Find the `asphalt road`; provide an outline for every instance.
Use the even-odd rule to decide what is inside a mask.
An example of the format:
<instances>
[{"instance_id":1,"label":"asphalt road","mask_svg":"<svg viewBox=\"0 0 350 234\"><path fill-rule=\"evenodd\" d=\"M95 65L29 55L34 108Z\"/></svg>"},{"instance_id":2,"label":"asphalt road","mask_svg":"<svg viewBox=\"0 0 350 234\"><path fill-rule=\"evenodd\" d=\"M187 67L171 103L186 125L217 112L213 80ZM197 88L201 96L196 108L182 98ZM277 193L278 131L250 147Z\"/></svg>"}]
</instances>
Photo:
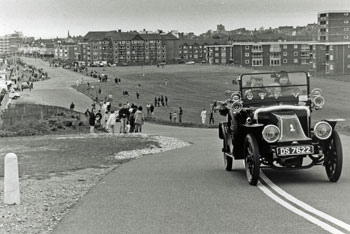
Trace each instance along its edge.
<instances>
[{"instance_id":1,"label":"asphalt road","mask_svg":"<svg viewBox=\"0 0 350 234\"><path fill-rule=\"evenodd\" d=\"M243 233L350 233L350 169L348 155L350 148L350 137L342 136L344 159L343 175L338 183L329 183L323 167L315 167L306 170L286 171L264 170L264 182L255 187L248 185L242 163L238 161L233 172L224 171L221 144L216 129L201 129L183 128L145 124L144 133L175 137L193 143L188 147L147 156L124 164L107 176L75 205L53 232L57 234L61 233L84 234L95 233ZM48 71L52 79L37 85L37 93L28 95L36 101L40 100L57 105L61 103L67 106L73 97L77 106L91 105L91 101L69 88L81 75L58 68ZM45 84L63 84L50 91L46 91ZM44 95L55 95L56 91L62 99L51 99Z\"/></svg>"}]
</instances>

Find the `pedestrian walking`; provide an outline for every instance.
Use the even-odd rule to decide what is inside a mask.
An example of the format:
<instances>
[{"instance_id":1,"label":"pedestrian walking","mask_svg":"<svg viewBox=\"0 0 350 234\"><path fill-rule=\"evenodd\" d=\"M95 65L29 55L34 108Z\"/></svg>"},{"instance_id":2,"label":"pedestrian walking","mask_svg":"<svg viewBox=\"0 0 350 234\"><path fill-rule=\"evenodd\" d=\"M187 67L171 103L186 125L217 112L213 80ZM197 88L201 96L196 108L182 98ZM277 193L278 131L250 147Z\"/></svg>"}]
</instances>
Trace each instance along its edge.
<instances>
[{"instance_id":1,"label":"pedestrian walking","mask_svg":"<svg viewBox=\"0 0 350 234\"><path fill-rule=\"evenodd\" d=\"M150 109L151 115L153 118L154 114L154 108L155 108L153 104L151 104Z\"/></svg>"},{"instance_id":2,"label":"pedestrian walking","mask_svg":"<svg viewBox=\"0 0 350 234\"><path fill-rule=\"evenodd\" d=\"M129 110L130 114L129 119L129 123L130 127L129 132L132 133L136 130L135 127L135 114L137 110L136 106L133 108L131 108L131 113Z\"/></svg>"},{"instance_id":3,"label":"pedestrian walking","mask_svg":"<svg viewBox=\"0 0 350 234\"><path fill-rule=\"evenodd\" d=\"M137 90L136 95L137 99L139 99L140 94Z\"/></svg>"},{"instance_id":4,"label":"pedestrian walking","mask_svg":"<svg viewBox=\"0 0 350 234\"><path fill-rule=\"evenodd\" d=\"M207 113L205 109L202 109L200 116L202 121L202 124L205 124L206 122L206 117Z\"/></svg>"},{"instance_id":5,"label":"pedestrian walking","mask_svg":"<svg viewBox=\"0 0 350 234\"><path fill-rule=\"evenodd\" d=\"M143 109L142 106L139 106L135 114L135 132L137 132L141 133L142 131L142 126L144 123L145 119L144 114L142 110Z\"/></svg>"},{"instance_id":6,"label":"pedestrian walking","mask_svg":"<svg viewBox=\"0 0 350 234\"><path fill-rule=\"evenodd\" d=\"M156 108L157 105L157 101L158 103L157 99L158 100L156 96L154 99L154 105Z\"/></svg>"},{"instance_id":7,"label":"pedestrian walking","mask_svg":"<svg viewBox=\"0 0 350 234\"><path fill-rule=\"evenodd\" d=\"M170 111L169 115L169 119L171 123L172 121L172 113Z\"/></svg>"},{"instance_id":8,"label":"pedestrian walking","mask_svg":"<svg viewBox=\"0 0 350 234\"><path fill-rule=\"evenodd\" d=\"M95 110L93 107L89 113L89 117L90 133L92 134L94 133L95 123L96 119Z\"/></svg>"},{"instance_id":9,"label":"pedestrian walking","mask_svg":"<svg viewBox=\"0 0 350 234\"><path fill-rule=\"evenodd\" d=\"M119 113L119 118L121 122L120 131L120 133L126 133L126 129L127 121L129 117L130 113L128 109L127 104L124 104L120 110Z\"/></svg>"},{"instance_id":10,"label":"pedestrian walking","mask_svg":"<svg viewBox=\"0 0 350 234\"><path fill-rule=\"evenodd\" d=\"M112 134L116 132L116 123L117 115L115 111L113 110L112 110L108 117L106 124L106 128L110 134L111 132Z\"/></svg>"},{"instance_id":11,"label":"pedestrian walking","mask_svg":"<svg viewBox=\"0 0 350 234\"><path fill-rule=\"evenodd\" d=\"M183 111L182 107L179 107L179 123L182 123L182 119Z\"/></svg>"},{"instance_id":12,"label":"pedestrian walking","mask_svg":"<svg viewBox=\"0 0 350 234\"><path fill-rule=\"evenodd\" d=\"M177 114L176 110L173 114L173 122L176 122L177 120Z\"/></svg>"},{"instance_id":13,"label":"pedestrian walking","mask_svg":"<svg viewBox=\"0 0 350 234\"><path fill-rule=\"evenodd\" d=\"M209 116L210 116L209 120L209 124L214 124L214 114L213 110L210 110L210 112Z\"/></svg>"},{"instance_id":14,"label":"pedestrian walking","mask_svg":"<svg viewBox=\"0 0 350 234\"><path fill-rule=\"evenodd\" d=\"M160 101L162 106L164 106L165 105L164 100L163 94L162 96L161 94Z\"/></svg>"},{"instance_id":15,"label":"pedestrian walking","mask_svg":"<svg viewBox=\"0 0 350 234\"><path fill-rule=\"evenodd\" d=\"M163 97L165 98L165 105L168 106L168 97L167 96Z\"/></svg>"},{"instance_id":16,"label":"pedestrian walking","mask_svg":"<svg viewBox=\"0 0 350 234\"><path fill-rule=\"evenodd\" d=\"M147 112L147 116L151 115L150 114L150 106L152 105L148 104L146 106Z\"/></svg>"},{"instance_id":17,"label":"pedestrian walking","mask_svg":"<svg viewBox=\"0 0 350 234\"><path fill-rule=\"evenodd\" d=\"M72 102L70 105L70 110L74 110L75 106L76 105Z\"/></svg>"}]
</instances>

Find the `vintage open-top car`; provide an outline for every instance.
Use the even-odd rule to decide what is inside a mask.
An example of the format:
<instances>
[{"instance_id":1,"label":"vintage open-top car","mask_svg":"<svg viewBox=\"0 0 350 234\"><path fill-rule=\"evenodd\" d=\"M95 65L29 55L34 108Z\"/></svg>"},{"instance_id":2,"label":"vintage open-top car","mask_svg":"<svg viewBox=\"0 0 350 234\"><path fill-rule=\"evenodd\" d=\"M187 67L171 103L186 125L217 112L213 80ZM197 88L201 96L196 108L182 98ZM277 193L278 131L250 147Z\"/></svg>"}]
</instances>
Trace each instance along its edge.
<instances>
[{"instance_id":1,"label":"vintage open-top car","mask_svg":"<svg viewBox=\"0 0 350 234\"><path fill-rule=\"evenodd\" d=\"M340 178L342 167L342 151L341 140L334 127L338 121L345 121L341 119L325 119L314 124L311 120L311 112L322 108L325 102L321 89L314 89L310 91L310 78L307 72L270 72L268 73L259 73L241 74L238 79L239 90L233 91L225 91L229 99L217 102L220 115L226 116L226 121L219 124L219 136L223 141L223 148L225 167L227 171L232 170L233 160L244 159L246 174L249 184L256 185L259 178L260 168L289 169L298 169L309 168L315 165L324 165L329 181L336 182Z\"/></svg>"}]
</instances>

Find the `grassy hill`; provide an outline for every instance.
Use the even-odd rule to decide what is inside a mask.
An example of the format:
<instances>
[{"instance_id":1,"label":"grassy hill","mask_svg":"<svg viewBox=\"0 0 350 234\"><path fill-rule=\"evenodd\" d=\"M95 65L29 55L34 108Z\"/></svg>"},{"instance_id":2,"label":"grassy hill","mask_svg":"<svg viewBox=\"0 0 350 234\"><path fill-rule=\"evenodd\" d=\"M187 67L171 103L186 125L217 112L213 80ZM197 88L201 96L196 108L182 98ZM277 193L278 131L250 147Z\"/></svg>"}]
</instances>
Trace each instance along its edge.
<instances>
[{"instance_id":1,"label":"grassy hill","mask_svg":"<svg viewBox=\"0 0 350 234\"><path fill-rule=\"evenodd\" d=\"M253 71L245 68L229 66L220 66L201 64L193 65L167 65L163 68L154 66L137 66L123 67L91 68L89 69L108 75L108 82L90 84L95 87L93 91L89 90L89 96L96 97L98 88L101 88L102 94L98 97L103 98L110 93L113 95L113 104L115 107L119 103L129 102L144 106L148 103L154 103L154 98L165 94L169 99L167 107L162 107L156 108L155 115L156 119L167 121L169 118L169 112L178 111L180 106L184 109L183 121L187 123L200 124L200 113L203 108L209 110L210 104L215 100L225 100L224 90L238 88L232 85L232 80L241 73ZM326 100L326 104L322 110L313 112L314 120L326 118L346 118L347 120L343 125L350 125L350 106L348 102L348 96L350 93L350 82L338 81L316 77L311 77L311 88L318 87L322 89ZM87 84L78 87L80 91L87 94ZM115 76L121 79L121 84L114 83ZM140 91L140 99L136 99L136 91ZM223 119L217 114L215 117L215 121ZM128 91L129 96L124 96L122 91Z\"/></svg>"}]
</instances>

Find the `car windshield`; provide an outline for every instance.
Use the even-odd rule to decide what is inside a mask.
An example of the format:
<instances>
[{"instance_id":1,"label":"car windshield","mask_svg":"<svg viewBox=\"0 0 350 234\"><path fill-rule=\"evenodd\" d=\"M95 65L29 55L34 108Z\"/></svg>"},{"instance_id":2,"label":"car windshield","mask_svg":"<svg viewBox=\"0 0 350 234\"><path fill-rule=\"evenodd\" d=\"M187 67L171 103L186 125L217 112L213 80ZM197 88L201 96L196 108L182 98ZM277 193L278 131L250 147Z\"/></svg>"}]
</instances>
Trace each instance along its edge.
<instances>
[{"instance_id":1,"label":"car windshield","mask_svg":"<svg viewBox=\"0 0 350 234\"><path fill-rule=\"evenodd\" d=\"M241 87L242 99L245 105L248 106L271 105L282 102L290 104L300 104L300 102L304 102L304 105L307 100L308 84L307 74L304 72L279 72L277 73L259 73L245 74L241 75Z\"/></svg>"}]
</instances>

